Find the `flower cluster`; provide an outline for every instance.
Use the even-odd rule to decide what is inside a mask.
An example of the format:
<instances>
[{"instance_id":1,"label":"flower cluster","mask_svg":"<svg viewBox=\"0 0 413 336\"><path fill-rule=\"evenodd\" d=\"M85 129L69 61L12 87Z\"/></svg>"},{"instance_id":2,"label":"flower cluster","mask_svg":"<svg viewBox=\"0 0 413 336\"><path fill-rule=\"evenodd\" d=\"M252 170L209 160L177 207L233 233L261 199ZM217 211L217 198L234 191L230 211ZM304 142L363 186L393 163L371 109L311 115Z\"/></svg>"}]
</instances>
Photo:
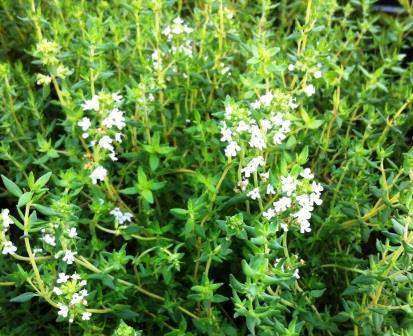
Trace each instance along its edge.
<instances>
[{"instance_id":1,"label":"flower cluster","mask_svg":"<svg viewBox=\"0 0 413 336\"><path fill-rule=\"evenodd\" d=\"M293 223L298 224L301 233L311 231L309 220L315 205L320 205L322 201L320 198L323 187L319 184L313 181L314 176L309 168L304 169L300 174L299 178L289 175L276 178L266 166L267 151L272 147L280 145L287 137L292 125L290 112L298 107L294 98L287 94L279 92L268 92L258 98L246 108L241 107L228 99L225 105L225 119L221 124L221 141L226 142L225 155L230 159L236 156L241 152L240 161L238 186L240 191L245 193L252 200L258 200L261 209L264 209L263 202L269 202L262 214L268 221L276 217L284 219L279 225L285 230ZM278 200L274 199L279 196ZM288 214L287 218L284 214Z\"/></svg>"},{"instance_id":2,"label":"flower cluster","mask_svg":"<svg viewBox=\"0 0 413 336\"><path fill-rule=\"evenodd\" d=\"M77 124L83 130L82 139L94 138L89 145L93 148L94 156L99 161L103 154L103 158L107 155L113 162L118 160L115 150L115 145L121 143L123 136L122 131L126 125L124 113L120 108L123 99L121 95L117 93L109 93L101 92L90 99L85 101L82 105L83 111L92 111L97 116L95 125L89 117L83 117ZM90 175L93 184L97 184L99 181L103 181L107 175L107 169L97 163L92 171Z\"/></svg>"},{"instance_id":3,"label":"flower cluster","mask_svg":"<svg viewBox=\"0 0 413 336\"><path fill-rule=\"evenodd\" d=\"M290 260L286 258L277 258L274 262L274 270L279 269L283 274L288 273L294 278L297 280L300 279L299 268L296 267L299 266L306 264L305 263L304 259L299 259L298 255L292 255Z\"/></svg>"},{"instance_id":4,"label":"flower cluster","mask_svg":"<svg viewBox=\"0 0 413 336\"><path fill-rule=\"evenodd\" d=\"M274 146L280 145L286 138L291 129L290 111L298 107L293 96L279 92L267 92L252 103L246 108L227 100L225 106L225 120L221 124L221 141L226 142L225 155L229 158L237 156L242 151L241 159L240 176L241 178L238 184L242 192L247 192L247 196L254 200L261 199L260 189L257 184L251 189L248 188L251 178L255 179L259 176L264 183L268 180L270 172L264 170L266 163L264 157L264 151ZM266 188L266 193L270 195L275 193L273 186L269 184Z\"/></svg>"},{"instance_id":5,"label":"flower cluster","mask_svg":"<svg viewBox=\"0 0 413 336\"><path fill-rule=\"evenodd\" d=\"M120 224L121 225L125 223L126 222L131 222L132 218L133 218L133 214L129 212L126 212L122 213L122 211L117 207L110 211L110 214L114 216L116 221L116 224Z\"/></svg>"},{"instance_id":6,"label":"flower cluster","mask_svg":"<svg viewBox=\"0 0 413 336\"><path fill-rule=\"evenodd\" d=\"M81 316L81 320L89 320L91 316L90 312L86 311L85 307L88 303L86 299L88 292L86 288L87 284L86 280L82 280L80 276L76 273L69 275L60 272L56 281L56 285L53 289L53 293L56 295L59 301L58 306L59 308L58 315L64 318L69 318L69 322L73 322L76 316Z\"/></svg>"},{"instance_id":7,"label":"flower cluster","mask_svg":"<svg viewBox=\"0 0 413 336\"><path fill-rule=\"evenodd\" d=\"M292 73L296 73L299 71L305 72L307 74L306 77L307 79L310 78L318 79L322 77L323 74L321 69L323 64L319 63L318 62L315 66L309 67L306 63L300 62L296 62L298 63L288 65L288 71ZM302 92L307 96L309 97L315 94L315 86L307 81L305 81L305 83L302 88Z\"/></svg>"},{"instance_id":8,"label":"flower cluster","mask_svg":"<svg viewBox=\"0 0 413 336\"><path fill-rule=\"evenodd\" d=\"M10 212L9 209L2 209L1 214L1 240L3 243L2 254L6 255L7 254L12 254L16 253L17 249L17 248L11 241L7 240L5 235L13 221L10 216Z\"/></svg>"},{"instance_id":9,"label":"flower cluster","mask_svg":"<svg viewBox=\"0 0 413 336\"><path fill-rule=\"evenodd\" d=\"M59 251L55 254L55 258L62 258L63 262L69 265L74 263L77 252L72 251L67 248L68 244L72 244L78 236L77 229L76 227L69 227L64 230L60 236L56 240L56 234L60 225L56 223L46 229L44 228L40 231L42 235L40 239L44 244L50 248L54 249L58 245ZM61 247L66 247L62 249Z\"/></svg>"},{"instance_id":10,"label":"flower cluster","mask_svg":"<svg viewBox=\"0 0 413 336\"><path fill-rule=\"evenodd\" d=\"M188 57L192 57L193 53L192 40L187 36L194 30L187 25L186 25L183 19L179 17L176 17L171 24L164 27L161 33L166 37L167 41L170 45L170 54L181 54ZM163 62L162 61L162 57L163 55L160 49L157 49L152 52L151 56L153 68L156 70L162 69ZM173 72L174 68L170 68Z\"/></svg>"},{"instance_id":11,"label":"flower cluster","mask_svg":"<svg viewBox=\"0 0 413 336\"><path fill-rule=\"evenodd\" d=\"M242 148L252 150L256 149L261 151L272 145L280 145L287 136L291 129L291 121L286 118L288 111L297 107L294 99L290 96L279 93L268 92L260 97L250 105L251 109L246 109L227 101L225 108L225 120L221 124L221 141L226 142L225 155L228 157L235 157ZM265 110L269 110L269 113L264 113Z\"/></svg>"},{"instance_id":12,"label":"flower cluster","mask_svg":"<svg viewBox=\"0 0 413 336\"><path fill-rule=\"evenodd\" d=\"M311 215L315 205L322 205L321 194L323 187L318 183L313 180L314 176L309 168L305 168L300 174L299 179L290 175L281 177L281 196L278 200L273 202L271 207L264 211L263 215L268 221L276 217L281 218L283 222L279 225L285 230L288 230L288 226L294 223L298 224L301 233L309 232L311 231L310 222Z\"/></svg>"},{"instance_id":13,"label":"flower cluster","mask_svg":"<svg viewBox=\"0 0 413 336\"><path fill-rule=\"evenodd\" d=\"M46 231L47 230L43 229L41 230L42 234L41 240L48 245L55 247L56 245L56 239L54 234L46 232Z\"/></svg>"},{"instance_id":14,"label":"flower cluster","mask_svg":"<svg viewBox=\"0 0 413 336\"><path fill-rule=\"evenodd\" d=\"M60 46L56 42L43 39L36 46L34 53L35 56L40 59L41 63L46 67L49 74L45 75L40 73L36 75L36 83L39 85L49 85L53 78L63 79L70 75L72 71L60 62L59 59Z\"/></svg>"},{"instance_id":15,"label":"flower cluster","mask_svg":"<svg viewBox=\"0 0 413 336\"><path fill-rule=\"evenodd\" d=\"M168 41L172 41L173 37L176 35L188 34L192 32L192 28L186 25L183 19L179 17L177 17L172 21L171 25L165 27L162 32L167 38Z\"/></svg>"}]
</instances>

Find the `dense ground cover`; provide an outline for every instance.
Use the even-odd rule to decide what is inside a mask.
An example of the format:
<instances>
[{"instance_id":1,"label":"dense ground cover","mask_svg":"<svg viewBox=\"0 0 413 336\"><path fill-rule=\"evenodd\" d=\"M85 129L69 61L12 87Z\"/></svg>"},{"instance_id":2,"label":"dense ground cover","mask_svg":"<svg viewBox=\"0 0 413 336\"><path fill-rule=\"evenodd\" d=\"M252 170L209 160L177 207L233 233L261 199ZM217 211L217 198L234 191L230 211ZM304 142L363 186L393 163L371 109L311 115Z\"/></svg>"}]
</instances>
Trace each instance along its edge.
<instances>
[{"instance_id":1,"label":"dense ground cover","mask_svg":"<svg viewBox=\"0 0 413 336\"><path fill-rule=\"evenodd\" d=\"M413 9L407 0L402 0L396 10L387 10L371 0L241 1L49 0L0 0L0 171L2 178L0 201L0 335L175 335L413 335L413 228L412 71Z\"/></svg>"}]
</instances>

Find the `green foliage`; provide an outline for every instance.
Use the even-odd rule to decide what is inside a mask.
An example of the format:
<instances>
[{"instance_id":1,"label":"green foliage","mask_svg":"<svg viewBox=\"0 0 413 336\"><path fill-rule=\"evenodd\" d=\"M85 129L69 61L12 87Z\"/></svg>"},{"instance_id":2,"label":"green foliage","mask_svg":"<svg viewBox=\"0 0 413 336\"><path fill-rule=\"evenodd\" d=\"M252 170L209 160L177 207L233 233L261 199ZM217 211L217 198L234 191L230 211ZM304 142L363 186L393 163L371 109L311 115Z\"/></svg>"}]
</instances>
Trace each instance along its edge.
<instances>
[{"instance_id":1,"label":"green foliage","mask_svg":"<svg viewBox=\"0 0 413 336\"><path fill-rule=\"evenodd\" d=\"M140 336L143 334L139 331L137 331L133 329L133 328L129 326L122 320L121 321L119 325L115 331L112 336Z\"/></svg>"},{"instance_id":2,"label":"green foliage","mask_svg":"<svg viewBox=\"0 0 413 336\"><path fill-rule=\"evenodd\" d=\"M170 336L301 335L407 336L413 334L413 148L413 83L412 48L413 7L408 0L403 0L393 14L374 0L241 1L219 0L170 1L150 0L77 1L0 0L0 95L3 109L0 118L0 252L0 335L104 335L111 336L166 335Z\"/></svg>"}]
</instances>

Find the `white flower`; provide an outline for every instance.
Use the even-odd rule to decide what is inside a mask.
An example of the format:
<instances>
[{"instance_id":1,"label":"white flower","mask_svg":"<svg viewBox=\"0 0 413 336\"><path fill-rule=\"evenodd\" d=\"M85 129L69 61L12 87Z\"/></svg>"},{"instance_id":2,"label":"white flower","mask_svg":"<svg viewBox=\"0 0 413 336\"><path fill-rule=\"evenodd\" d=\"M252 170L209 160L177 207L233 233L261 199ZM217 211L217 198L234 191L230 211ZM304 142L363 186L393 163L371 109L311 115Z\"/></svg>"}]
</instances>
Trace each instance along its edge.
<instances>
[{"instance_id":1,"label":"white flower","mask_svg":"<svg viewBox=\"0 0 413 336\"><path fill-rule=\"evenodd\" d=\"M286 133L290 132L291 122L292 121L283 119L282 115L278 113L278 114L271 116L271 120L272 122L275 126L279 126L279 130L273 135L273 142L277 145L281 144L282 142L286 137Z\"/></svg>"},{"instance_id":2,"label":"white flower","mask_svg":"<svg viewBox=\"0 0 413 336\"><path fill-rule=\"evenodd\" d=\"M41 252L43 252L42 248L34 248L33 250L33 254L43 253Z\"/></svg>"},{"instance_id":3,"label":"white flower","mask_svg":"<svg viewBox=\"0 0 413 336\"><path fill-rule=\"evenodd\" d=\"M241 120L238 125L236 129L237 132L240 133L245 131L249 131L250 129L250 125L245 122L246 121Z\"/></svg>"},{"instance_id":4,"label":"white flower","mask_svg":"<svg viewBox=\"0 0 413 336\"><path fill-rule=\"evenodd\" d=\"M280 123L281 129L281 131L284 133L288 133L290 131L291 127L291 121L289 120L282 120L281 125Z\"/></svg>"},{"instance_id":5,"label":"white flower","mask_svg":"<svg viewBox=\"0 0 413 336\"><path fill-rule=\"evenodd\" d=\"M269 177L269 171L268 171L264 173L259 174L261 175L260 176L263 181L267 181Z\"/></svg>"},{"instance_id":6,"label":"white flower","mask_svg":"<svg viewBox=\"0 0 413 336\"><path fill-rule=\"evenodd\" d=\"M3 247L2 254L4 255L11 254L15 254L17 250L17 247L10 241L5 241Z\"/></svg>"},{"instance_id":7,"label":"white flower","mask_svg":"<svg viewBox=\"0 0 413 336\"><path fill-rule=\"evenodd\" d=\"M230 119L231 115L233 111L232 106L229 104L228 103L225 107L225 117L226 119Z\"/></svg>"},{"instance_id":8,"label":"white flower","mask_svg":"<svg viewBox=\"0 0 413 336\"><path fill-rule=\"evenodd\" d=\"M114 148L112 144L113 141L109 136L105 135L100 139L98 143L99 147L106 149L113 152Z\"/></svg>"},{"instance_id":9,"label":"white flower","mask_svg":"<svg viewBox=\"0 0 413 336\"><path fill-rule=\"evenodd\" d=\"M73 227L69 229L68 232L68 236L71 238L76 238L77 236L77 229L74 227Z\"/></svg>"},{"instance_id":10,"label":"white flower","mask_svg":"<svg viewBox=\"0 0 413 336\"><path fill-rule=\"evenodd\" d=\"M133 216L134 215L128 212L122 213L120 209L117 207L110 211L110 214L114 216L119 223L120 224L122 224L126 222L127 221L131 222Z\"/></svg>"},{"instance_id":11,"label":"white flower","mask_svg":"<svg viewBox=\"0 0 413 336\"><path fill-rule=\"evenodd\" d=\"M288 66L288 70L291 72L295 70L295 65L293 64L289 64Z\"/></svg>"},{"instance_id":12,"label":"white flower","mask_svg":"<svg viewBox=\"0 0 413 336\"><path fill-rule=\"evenodd\" d=\"M88 291L86 289L82 289L80 292L80 294L84 299L87 295L88 297Z\"/></svg>"},{"instance_id":13,"label":"white flower","mask_svg":"<svg viewBox=\"0 0 413 336\"><path fill-rule=\"evenodd\" d=\"M103 167L101 166L97 166L92 172L90 176L92 180L92 183L95 184L99 181L98 180L102 181L106 178L107 174L107 170Z\"/></svg>"},{"instance_id":14,"label":"white flower","mask_svg":"<svg viewBox=\"0 0 413 336\"><path fill-rule=\"evenodd\" d=\"M249 143L251 147L256 148L260 150L266 148L266 144L265 139L260 129L257 125L252 125L250 129L251 138L250 139Z\"/></svg>"},{"instance_id":15,"label":"white flower","mask_svg":"<svg viewBox=\"0 0 413 336\"><path fill-rule=\"evenodd\" d=\"M272 128L272 124L270 120L266 119L262 119L261 122L261 126L265 132L266 131L267 131Z\"/></svg>"},{"instance_id":16,"label":"white flower","mask_svg":"<svg viewBox=\"0 0 413 336\"><path fill-rule=\"evenodd\" d=\"M290 206L291 208L291 202L292 204L291 198L287 197L283 197L278 200L279 201L273 202L274 210L276 213L280 213L286 211Z\"/></svg>"},{"instance_id":17,"label":"white flower","mask_svg":"<svg viewBox=\"0 0 413 336\"><path fill-rule=\"evenodd\" d=\"M295 213L294 212L291 216L296 218L298 220L296 221L300 223L302 222L310 219L311 217L311 210L305 207L303 207Z\"/></svg>"},{"instance_id":18,"label":"white flower","mask_svg":"<svg viewBox=\"0 0 413 336\"><path fill-rule=\"evenodd\" d=\"M41 239L47 244L52 246L56 246L56 241L55 236L54 236L50 234L44 234Z\"/></svg>"},{"instance_id":19,"label":"white flower","mask_svg":"<svg viewBox=\"0 0 413 336\"><path fill-rule=\"evenodd\" d=\"M314 73L314 77L317 79L322 77L322 72L319 70Z\"/></svg>"},{"instance_id":20,"label":"white flower","mask_svg":"<svg viewBox=\"0 0 413 336\"><path fill-rule=\"evenodd\" d=\"M154 68L156 69L160 69L162 66L162 61L160 53L158 50L155 50L152 54L151 56L153 63Z\"/></svg>"},{"instance_id":21,"label":"white flower","mask_svg":"<svg viewBox=\"0 0 413 336\"><path fill-rule=\"evenodd\" d=\"M307 211L311 212L314 209L313 204L313 197L312 199L309 195L303 194L305 195L300 195L296 197L296 200L301 207Z\"/></svg>"},{"instance_id":22,"label":"white flower","mask_svg":"<svg viewBox=\"0 0 413 336\"><path fill-rule=\"evenodd\" d=\"M75 273L74 272L71 276L72 279L76 281L80 280L81 278L79 274Z\"/></svg>"},{"instance_id":23,"label":"white flower","mask_svg":"<svg viewBox=\"0 0 413 336\"><path fill-rule=\"evenodd\" d=\"M275 191L274 187L270 184L268 184L266 190L266 194L269 195L275 195L276 192Z\"/></svg>"},{"instance_id":24,"label":"white flower","mask_svg":"<svg viewBox=\"0 0 413 336\"><path fill-rule=\"evenodd\" d=\"M162 34L163 34L169 38L169 37L171 34L171 30L170 26L166 26L162 32Z\"/></svg>"},{"instance_id":25,"label":"white flower","mask_svg":"<svg viewBox=\"0 0 413 336\"><path fill-rule=\"evenodd\" d=\"M122 142L122 138L123 134L118 132L115 134L115 141L120 143Z\"/></svg>"},{"instance_id":26,"label":"white flower","mask_svg":"<svg viewBox=\"0 0 413 336\"><path fill-rule=\"evenodd\" d=\"M75 305L81 303L83 301L83 297L77 293L74 293L70 302L70 305Z\"/></svg>"},{"instance_id":27,"label":"white flower","mask_svg":"<svg viewBox=\"0 0 413 336\"><path fill-rule=\"evenodd\" d=\"M65 272L64 274L63 272L58 274L58 279L55 281L60 284L62 283L66 283L69 280L70 276L65 274Z\"/></svg>"},{"instance_id":28,"label":"white flower","mask_svg":"<svg viewBox=\"0 0 413 336\"><path fill-rule=\"evenodd\" d=\"M124 128L126 126L125 119L123 115L124 112L118 109L119 108L114 108L114 109L110 111L108 116L102 121L103 125L108 128L115 126L120 130Z\"/></svg>"},{"instance_id":29,"label":"white flower","mask_svg":"<svg viewBox=\"0 0 413 336\"><path fill-rule=\"evenodd\" d=\"M278 145L282 143L282 142L286 137L286 135L282 132L281 131L276 133L275 133L273 137L273 140L274 144Z\"/></svg>"},{"instance_id":30,"label":"white flower","mask_svg":"<svg viewBox=\"0 0 413 336\"><path fill-rule=\"evenodd\" d=\"M300 279L299 270L300 269L296 269L293 274L293 277L297 279Z\"/></svg>"},{"instance_id":31,"label":"white flower","mask_svg":"<svg viewBox=\"0 0 413 336\"><path fill-rule=\"evenodd\" d=\"M91 126L91 122L89 118L87 117L82 118L78 123L78 126L82 128L83 131L87 131L90 127Z\"/></svg>"},{"instance_id":32,"label":"white flower","mask_svg":"<svg viewBox=\"0 0 413 336\"><path fill-rule=\"evenodd\" d=\"M300 174L300 176L304 178L305 179L313 179L314 177L315 176L311 173L311 169L309 168L305 168Z\"/></svg>"},{"instance_id":33,"label":"white flower","mask_svg":"<svg viewBox=\"0 0 413 336\"><path fill-rule=\"evenodd\" d=\"M94 95L91 100L86 100L82 105L83 110L90 110L99 111L99 106L100 108L99 101L99 97L96 95Z\"/></svg>"},{"instance_id":34,"label":"white flower","mask_svg":"<svg viewBox=\"0 0 413 336\"><path fill-rule=\"evenodd\" d=\"M71 250L66 250L64 255L62 259L65 262L70 265L71 263L72 265L75 259L75 255L78 253L74 252L70 251Z\"/></svg>"},{"instance_id":35,"label":"white flower","mask_svg":"<svg viewBox=\"0 0 413 336\"><path fill-rule=\"evenodd\" d=\"M278 114L273 115L272 114L270 118L272 123L276 126L281 126L283 124L284 120L284 119L280 113L276 113Z\"/></svg>"},{"instance_id":36,"label":"white flower","mask_svg":"<svg viewBox=\"0 0 413 336\"><path fill-rule=\"evenodd\" d=\"M123 98L121 94L120 96L120 94L116 92L117 93L112 93L112 97L113 101L119 104L121 103Z\"/></svg>"},{"instance_id":37,"label":"white flower","mask_svg":"<svg viewBox=\"0 0 413 336\"><path fill-rule=\"evenodd\" d=\"M90 318L92 314L89 312L84 312L82 315L82 320L90 320Z\"/></svg>"},{"instance_id":38,"label":"white flower","mask_svg":"<svg viewBox=\"0 0 413 336\"><path fill-rule=\"evenodd\" d=\"M280 226L283 230L285 232L289 231L288 230L288 225L285 223L281 223Z\"/></svg>"},{"instance_id":39,"label":"white flower","mask_svg":"<svg viewBox=\"0 0 413 336\"><path fill-rule=\"evenodd\" d=\"M257 109L260 108L261 104L262 103L258 100L257 100L251 104L251 108L253 109Z\"/></svg>"},{"instance_id":40,"label":"white flower","mask_svg":"<svg viewBox=\"0 0 413 336\"><path fill-rule=\"evenodd\" d=\"M260 101L263 106L269 106L271 103L274 97L274 96L271 92L267 92L267 93L259 98Z\"/></svg>"},{"instance_id":41,"label":"white flower","mask_svg":"<svg viewBox=\"0 0 413 336\"><path fill-rule=\"evenodd\" d=\"M117 161L118 159L115 152L111 152L110 151L109 156L112 161Z\"/></svg>"},{"instance_id":42,"label":"white flower","mask_svg":"<svg viewBox=\"0 0 413 336\"><path fill-rule=\"evenodd\" d=\"M86 132L84 133L82 133L82 137L83 139L87 139L89 136L90 135Z\"/></svg>"},{"instance_id":43,"label":"white flower","mask_svg":"<svg viewBox=\"0 0 413 336\"><path fill-rule=\"evenodd\" d=\"M317 205L321 205L322 203L322 201L320 197L321 194L317 193L311 193L310 196L311 201L315 204Z\"/></svg>"},{"instance_id":44,"label":"white flower","mask_svg":"<svg viewBox=\"0 0 413 336\"><path fill-rule=\"evenodd\" d=\"M322 185L316 182L312 182L311 186L314 193L317 194L321 194L321 193L324 189Z\"/></svg>"},{"instance_id":45,"label":"white flower","mask_svg":"<svg viewBox=\"0 0 413 336\"><path fill-rule=\"evenodd\" d=\"M237 154L241 149L241 148L236 141L230 141L226 148L225 149L225 155L228 157L235 157Z\"/></svg>"},{"instance_id":46,"label":"white flower","mask_svg":"<svg viewBox=\"0 0 413 336\"><path fill-rule=\"evenodd\" d=\"M13 224L13 222L9 214L10 213L9 209L2 209L1 214L3 230L5 231L9 228L10 224Z\"/></svg>"},{"instance_id":47,"label":"white flower","mask_svg":"<svg viewBox=\"0 0 413 336\"><path fill-rule=\"evenodd\" d=\"M298 105L296 102L295 98L291 98L288 104L291 109L295 109L299 106Z\"/></svg>"},{"instance_id":48,"label":"white flower","mask_svg":"<svg viewBox=\"0 0 413 336\"><path fill-rule=\"evenodd\" d=\"M304 93L309 97L315 94L315 87L311 84L304 86Z\"/></svg>"},{"instance_id":49,"label":"white flower","mask_svg":"<svg viewBox=\"0 0 413 336\"><path fill-rule=\"evenodd\" d=\"M261 156L259 156L252 159L251 160L246 167L241 170L242 173L244 173L246 178L250 177L251 175L252 174L258 170L259 166L264 166L265 162L264 158Z\"/></svg>"},{"instance_id":50,"label":"white flower","mask_svg":"<svg viewBox=\"0 0 413 336\"><path fill-rule=\"evenodd\" d=\"M308 220L303 220L299 222L300 226L300 232L302 233L311 232L311 229L310 224Z\"/></svg>"},{"instance_id":51,"label":"white flower","mask_svg":"<svg viewBox=\"0 0 413 336\"><path fill-rule=\"evenodd\" d=\"M241 191L245 192L249 182L248 179L247 179L240 181L238 184L239 187L240 185Z\"/></svg>"},{"instance_id":52,"label":"white flower","mask_svg":"<svg viewBox=\"0 0 413 336\"><path fill-rule=\"evenodd\" d=\"M61 304L59 304L59 308L58 315L59 315L65 318L68 316L69 308L68 306Z\"/></svg>"},{"instance_id":53,"label":"white flower","mask_svg":"<svg viewBox=\"0 0 413 336\"><path fill-rule=\"evenodd\" d=\"M275 218L276 213L275 213L274 209L271 208L269 209L268 210L263 212L263 215L267 220L271 220L274 216Z\"/></svg>"},{"instance_id":54,"label":"white flower","mask_svg":"<svg viewBox=\"0 0 413 336\"><path fill-rule=\"evenodd\" d=\"M63 294L63 292L60 288L56 287L53 288L53 293L54 293L59 296Z\"/></svg>"},{"instance_id":55,"label":"white flower","mask_svg":"<svg viewBox=\"0 0 413 336\"><path fill-rule=\"evenodd\" d=\"M254 189L247 193L247 196L254 200L260 198L259 188L254 188Z\"/></svg>"},{"instance_id":56,"label":"white flower","mask_svg":"<svg viewBox=\"0 0 413 336\"><path fill-rule=\"evenodd\" d=\"M281 177L282 191L283 192L284 192L288 195L286 196L291 196L292 193L296 190L297 182L296 180L289 175L286 177Z\"/></svg>"},{"instance_id":57,"label":"white flower","mask_svg":"<svg viewBox=\"0 0 413 336\"><path fill-rule=\"evenodd\" d=\"M309 209L305 208L301 208L298 212L292 214L292 217L295 217L297 221L297 222L300 226L300 231L301 233L310 232L311 230L309 221L308 221L311 217L311 213Z\"/></svg>"},{"instance_id":58,"label":"white flower","mask_svg":"<svg viewBox=\"0 0 413 336\"><path fill-rule=\"evenodd\" d=\"M230 142L231 140L232 142L232 133L231 129L227 127L225 122L221 128L221 136L222 134L221 141L225 142L224 141Z\"/></svg>"}]
</instances>

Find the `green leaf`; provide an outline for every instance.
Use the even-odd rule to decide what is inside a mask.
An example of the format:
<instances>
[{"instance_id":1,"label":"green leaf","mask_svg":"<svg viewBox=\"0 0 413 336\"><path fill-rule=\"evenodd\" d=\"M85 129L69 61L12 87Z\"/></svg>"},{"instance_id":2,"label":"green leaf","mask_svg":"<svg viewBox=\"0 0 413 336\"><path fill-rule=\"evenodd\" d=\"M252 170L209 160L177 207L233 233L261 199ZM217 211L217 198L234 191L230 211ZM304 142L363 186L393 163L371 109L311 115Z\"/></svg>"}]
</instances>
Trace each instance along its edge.
<instances>
[{"instance_id":1,"label":"green leaf","mask_svg":"<svg viewBox=\"0 0 413 336\"><path fill-rule=\"evenodd\" d=\"M30 172L28 177L27 179L28 185L30 189L30 190L34 190L35 188L35 178L33 172Z\"/></svg>"},{"instance_id":2,"label":"green leaf","mask_svg":"<svg viewBox=\"0 0 413 336\"><path fill-rule=\"evenodd\" d=\"M11 194L17 197L20 197L23 193L21 189L12 181L3 175L1 175L1 177L6 188Z\"/></svg>"},{"instance_id":3,"label":"green leaf","mask_svg":"<svg viewBox=\"0 0 413 336\"><path fill-rule=\"evenodd\" d=\"M154 200L153 198L153 194L150 190L146 189L141 192L142 197L149 203L152 204Z\"/></svg>"},{"instance_id":4,"label":"green leaf","mask_svg":"<svg viewBox=\"0 0 413 336\"><path fill-rule=\"evenodd\" d=\"M26 192L20 196L18 202L17 207L19 207L19 208L27 204L31 199L33 195L33 192Z\"/></svg>"},{"instance_id":5,"label":"green leaf","mask_svg":"<svg viewBox=\"0 0 413 336\"><path fill-rule=\"evenodd\" d=\"M130 188L126 188L122 190L120 190L120 193L127 195L133 195L138 194L138 189L135 187L128 187Z\"/></svg>"},{"instance_id":6,"label":"green leaf","mask_svg":"<svg viewBox=\"0 0 413 336\"><path fill-rule=\"evenodd\" d=\"M35 186L37 189L41 189L49 180L52 174L53 173L49 172L43 175L35 182Z\"/></svg>"},{"instance_id":7,"label":"green leaf","mask_svg":"<svg viewBox=\"0 0 413 336\"><path fill-rule=\"evenodd\" d=\"M298 157L298 164L302 165L306 163L308 159L309 149L308 151L308 146L305 146L301 152Z\"/></svg>"},{"instance_id":8,"label":"green leaf","mask_svg":"<svg viewBox=\"0 0 413 336\"><path fill-rule=\"evenodd\" d=\"M26 302L32 299L33 297L38 296L38 294L31 292L27 292L11 299L10 302L14 302L19 303Z\"/></svg>"},{"instance_id":9,"label":"green leaf","mask_svg":"<svg viewBox=\"0 0 413 336\"><path fill-rule=\"evenodd\" d=\"M321 120L314 120L312 119L308 122L307 127L311 129L316 129L320 127L323 123L325 121Z\"/></svg>"},{"instance_id":10,"label":"green leaf","mask_svg":"<svg viewBox=\"0 0 413 336\"><path fill-rule=\"evenodd\" d=\"M143 184L147 183L147 177L142 167L139 167L138 170L138 180L139 184Z\"/></svg>"},{"instance_id":11,"label":"green leaf","mask_svg":"<svg viewBox=\"0 0 413 336\"><path fill-rule=\"evenodd\" d=\"M149 157L149 161L150 167L152 171L156 171L157 167L158 169L159 163L159 157L155 155L151 154Z\"/></svg>"},{"instance_id":12,"label":"green leaf","mask_svg":"<svg viewBox=\"0 0 413 336\"><path fill-rule=\"evenodd\" d=\"M136 330L129 326L122 320L121 321L119 325L112 335L113 336L139 336L143 334L139 331L136 331Z\"/></svg>"},{"instance_id":13,"label":"green leaf","mask_svg":"<svg viewBox=\"0 0 413 336\"><path fill-rule=\"evenodd\" d=\"M404 235L405 229L396 219L392 218L391 220L393 225L393 229L400 235Z\"/></svg>"},{"instance_id":14,"label":"green leaf","mask_svg":"<svg viewBox=\"0 0 413 336\"><path fill-rule=\"evenodd\" d=\"M183 219L185 219L188 213L188 210L179 208L174 208L169 210L171 214L172 214L178 218Z\"/></svg>"},{"instance_id":15,"label":"green leaf","mask_svg":"<svg viewBox=\"0 0 413 336\"><path fill-rule=\"evenodd\" d=\"M100 274L93 274L88 277L91 279L97 279L101 281L103 285L104 285L112 289L115 289L115 285L113 279L110 275L102 273L98 273Z\"/></svg>"},{"instance_id":16,"label":"green leaf","mask_svg":"<svg viewBox=\"0 0 413 336\"><path fill-rule=\"evenodd\" d=\"M318 298L322 296L326 289L324 288L325 289L317 290L311 290L310 292L310 296L316 298Z\"/></svg>"},{"instance_id":17,"label":"green leaf","mask_svg":"<svg viewBox=\"0 0 413 336\"><path fill-rule=\"evenodd\" d=\"M165 186L167 182L165 181L161 181L163 182L156 182L152 184L151 189L152 190L156 191L161 189Z\"/></svg>"},{"instance_id":18,"label":"green leaf","mask_svg":"<svg viewBox=\"0 0 413 336\"><path fill-rule=\"evenodd\" d=\"M44 206L39 204L33 204L34 207L41 213L47 216L59 216L60 214L53 209L49 207Z\"/></svg>"}]
</instances>

